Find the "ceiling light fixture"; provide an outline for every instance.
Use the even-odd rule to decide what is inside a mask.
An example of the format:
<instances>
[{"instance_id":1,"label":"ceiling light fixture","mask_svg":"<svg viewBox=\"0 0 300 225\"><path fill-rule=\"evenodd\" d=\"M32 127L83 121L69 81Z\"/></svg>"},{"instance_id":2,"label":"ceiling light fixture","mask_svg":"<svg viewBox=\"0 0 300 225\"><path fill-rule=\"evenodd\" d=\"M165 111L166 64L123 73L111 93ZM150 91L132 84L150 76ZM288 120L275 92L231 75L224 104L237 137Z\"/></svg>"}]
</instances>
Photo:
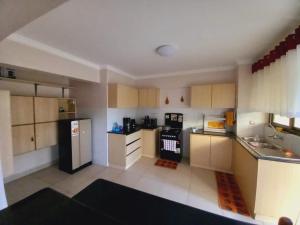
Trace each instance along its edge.
<instances>
[{"instance_id":1,"label":"ceiling light fixture","mask_svg":"<svg viewBox=\"0 0 300 225\"><path fill-rule=\"evenodd\" d=\"M177 49L177 47L172 45L168 45L170 44L166 45L163 45L156 48L157 55L158 53L161 56L166 57L170 57L174 55Z\"/></svg>"}]
</instances>

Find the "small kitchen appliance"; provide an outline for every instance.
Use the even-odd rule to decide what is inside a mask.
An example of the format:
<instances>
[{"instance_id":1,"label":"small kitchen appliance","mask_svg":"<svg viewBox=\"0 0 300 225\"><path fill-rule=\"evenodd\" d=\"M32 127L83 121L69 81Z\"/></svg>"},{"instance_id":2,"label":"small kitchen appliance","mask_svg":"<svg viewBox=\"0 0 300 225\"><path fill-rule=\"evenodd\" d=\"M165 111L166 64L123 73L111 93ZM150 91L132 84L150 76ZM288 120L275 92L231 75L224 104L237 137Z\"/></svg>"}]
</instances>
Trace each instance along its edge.
<instances>
[{"instance_id":1,"label":"small kitchen appliance","mask_svg":"<svg viewBox=\"0 0 300 225\"><path fill-rule=\"evenodd\" d=\"M183 118L183 114L179 113L166 113L165 116L165 126L161 132L160 133L160 158L180 162L182 158L183 148L182 138Z\"/></svg>"},{"instance_id":2,"label":"small kitchen appliance","mask_svg":"<svg viewBox=\"0 0 300 225\"><path fill-rule=\"evenodd\" d=\"M131 131L131 119L128 117L124 117L123 120L123 131L126 133L130 133Z\"/></svg>"},{"instance_id":3,"label":"small kitchen appliance","mask_svg":"<svg viewBox=\"0 0 300 225\"><path fill-rule=\"evenodd\" d=\"M225 120L226 120L224 116L220 115L204 115L204 131L212 132L225 133L226 133L225 124Z\"/></svg>"}]
</instances>

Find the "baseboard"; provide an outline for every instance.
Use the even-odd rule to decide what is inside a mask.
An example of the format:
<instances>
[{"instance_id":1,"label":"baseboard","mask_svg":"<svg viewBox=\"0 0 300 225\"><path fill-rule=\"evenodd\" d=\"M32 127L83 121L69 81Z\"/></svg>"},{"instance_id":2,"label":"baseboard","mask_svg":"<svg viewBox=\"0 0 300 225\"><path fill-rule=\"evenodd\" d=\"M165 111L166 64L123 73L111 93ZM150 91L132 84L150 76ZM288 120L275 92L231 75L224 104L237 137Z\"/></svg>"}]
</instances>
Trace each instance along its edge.
<instances>
[{"instance_id":1,"label":"baseboard","mask_svg":"<svg viewBox=\"0 0 300 225\"><path fill-rule=\"evenodd\" d=\"M29 175L38 171L46 168L58 163L58 160L54 160L54 161L47 163L32 169L22 172L23 173L14 174L4 178L4 183L7 183L15 180L25 176Z\"/></svg>"},{"instance_id":2,"label":"baseboard","mask_svg":"<svg viewBox=\"0 0 300 225\"><path fill-rule=\"evenodd\" d=\"M192 167L200 168L213 171L222 172L232 174L234 173L232 171L222 170L210 167L197 165L198 164L190 164L191 168Z\"/></svg>"}]
</instances>

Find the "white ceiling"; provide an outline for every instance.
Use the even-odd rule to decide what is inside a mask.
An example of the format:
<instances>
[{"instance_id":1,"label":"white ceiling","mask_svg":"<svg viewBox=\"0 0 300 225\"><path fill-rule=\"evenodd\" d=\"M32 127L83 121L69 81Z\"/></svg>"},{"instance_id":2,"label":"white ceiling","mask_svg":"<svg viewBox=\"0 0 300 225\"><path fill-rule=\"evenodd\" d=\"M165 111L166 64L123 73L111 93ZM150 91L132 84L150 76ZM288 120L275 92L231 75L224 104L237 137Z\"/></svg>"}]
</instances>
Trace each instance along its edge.
<instances>
[{"instance_id":1,"label":"white ceiling","mask_svg":"<svg viewBox=\"0 0 300 225\"><path fill-rule=\"evenodd\" d=\"M70 0L59 7L22 28L17 33L100 65L111 65L136 76L143 76L181 71L230 66L235 65L238 60L247 60L254 59L264 52L282 35L300 22L300 0L162 0ZM177 45L179 49L175 56L168 58L159 57L154 51L157 46L170 43Z\"/></svg>"}]
</instances>

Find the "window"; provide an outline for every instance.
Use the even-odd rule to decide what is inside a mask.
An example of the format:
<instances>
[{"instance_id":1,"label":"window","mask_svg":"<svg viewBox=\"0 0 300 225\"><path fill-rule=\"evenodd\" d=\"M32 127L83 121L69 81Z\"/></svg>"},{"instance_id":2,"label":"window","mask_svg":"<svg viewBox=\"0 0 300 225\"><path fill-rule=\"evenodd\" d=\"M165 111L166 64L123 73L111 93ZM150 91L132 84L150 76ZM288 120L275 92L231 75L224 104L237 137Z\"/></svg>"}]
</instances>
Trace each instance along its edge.
<instances>
[{"instance_id":1,"label":"window","mask_svg":"<svg viewBox=\"0 0 300 225\"><path fill-rule=\"evenodd\" d=\"M270 120L272 124L276 127L282 127L284 131L300 135L300 118L290 118L274 114L270 114Z\"/></svg>"},{"instance_id":2,"label":"window","mask_svg":"<svg viewBox=\"0 0 300 225\"><path fill-rule=\"evenodd\" d=\"M273 123L280 125L286 126L289 127L290 125L290 119L288 117L284 117L279 115L274 115L273 119Z\"/></svg>"}]
</instances>

